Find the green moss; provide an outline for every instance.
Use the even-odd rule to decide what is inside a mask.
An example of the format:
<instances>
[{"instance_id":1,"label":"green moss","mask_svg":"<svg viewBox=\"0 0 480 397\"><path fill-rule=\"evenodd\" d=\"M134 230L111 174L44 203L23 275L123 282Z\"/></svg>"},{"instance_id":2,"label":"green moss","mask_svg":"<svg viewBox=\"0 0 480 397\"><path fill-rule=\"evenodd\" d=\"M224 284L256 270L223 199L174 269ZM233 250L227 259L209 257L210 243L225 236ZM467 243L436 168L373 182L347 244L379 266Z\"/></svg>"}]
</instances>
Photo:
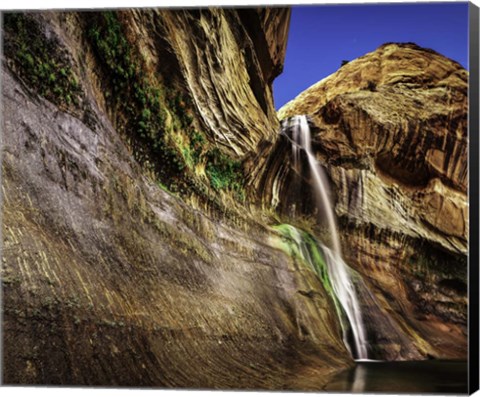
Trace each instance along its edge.
<instances>
[{"instance_id":1,"label":"green moss","mask_svg":"<svg viewBox=\"0 0 480 397\"><path fill-rule=\"evenodd\" d=\"M133 51L125 36L121 22L114 10L95 14L90 18L88 34L96 54L104 68L109 80L106 96L111 106L125 116L120 121L127 120L125 131L130 141L136 159L142 163L153 164L155 173L161 182L171 192L187 193L192 190L190 186L195 185L195 191L205 191L198 188L198 181L202 178L196 174L197 168L204 169L210 186L217 192L222 190L231 191L237 199L244 201L243 175L240 162L231 158L216 148L212 149L205 135L193 126L193 106L190 97L179 91L161 86L159 82L147 77L139 57Z\"/></svg>"},{"instance_id":2,"label":"green moss","mask_svg":"<svg viewBox=\"0 0 480 397\"><path fill-rule=\"evenodd\" d=\"M164 191L168 193L172 193L166 185L159 181L157 181L157 186Z\"/></svg>"},{"instance_id":3,"label":"green moss","mask_svg":"<svg viewBox=\"0 0 480 397\"><path fill-rule=\"evenodd\" d=\"M287 224L281 224L272 227L282 236L283 240L280 248L289 255L301 261L306 266L311 268L319 278L324 288L333 300L339 318L343 318L344 314L340 304L334 292L332 284L329 276L324 254L317 240L310 234Z\"/></svg>"},{"instance_id":4,"label":"green moss","mask_svg":"<svg viewBox=\"0 0 480 397\"><path fill-rule=\"evenodd\" d=\"M165 87L154 78L148 77L144 69L141 58L127 40L119 15L114 11L89 14L86 35L92 46L94 54L103 70L102 86L106 100L116 120L117 128L125 134L137 161L153 171L159 182L170 192L193 192L212 199L212 192L229 191L240 201L245 201L244 179L240 160L232 158L217 148L213 148L205 134L194 127L193 105L189 96L176 89ZM82 99L82 92L77 78L71 68L69 59L65 56L57 39L45 37L44 30L32 13L6 13L4 18L5 24L5 54L9 63L30 88L59 106L68 109L79 104Z\"/></svg>"},{"instance_id":5,"label":"green moss","mask_svg":"<svg viewBox=\"0 0 480 397\"><path fill-rule=\"evenodd\" d=\"M147 78L138 57L134 54L125 36L117 14L113 10L92 15L88 34L96 53L110 80L110 91L106 96L112 105L123 113L127 122L125 130L130 140L136 159L142 163L153 164L154 170L162 184L171 192L187 192L189 185L199 186L195 181L198 177L195 173L197 165L203 165L211 187L216 191L225 190L233 191L238 199L244 199L240 163L231 159L217 149L209 149L208 141L202 132L195 129L193 125L192 104L189 97L177 91L160 86L159 83Z\"/></svg>"},{"instance_id":6,"label":"green moss","mask_svg":"<svg viewBox=\"0 0 480 397\"><path fill-rule=\"evenodd\" d=\"M60 50L60 46L55 38L46 38L38 21L31 15L27 13L4 13L5 55L16 72L28 84L29 88L56 104L67 108L72 104L79 105L81 92L78 82L70 68L68 59Z\"/></svg>"},{"instance_id":7,"label":"green moss","mask_svg":"<svg viewBox=\"0 0 480 397\"><path fill-rule=\"evenodd\" d=\"M178 92L172 92L168 97L168 103L169 107L174 113L178 118L181 124L184 129L188 129L192 126L193 118L191 114L190 115L190 110L193 106L189 97Z\"/></svg>"},{"instance_id":8,"label":"green moss","mask_svg":"<svg viewBox=\"0 0 480 397\"><path fill-rule=\"evenodd\" d=\"M201 160L207 141L203 134L195 130L190 130L190 150L193 162L198 164Z\"/></svg>"},{"instance_id":9,"label":"green moss","mask_svg":"<svg viewBox=\"0 0 480 397\"><path fill-rule=\"evenodd\" d=\"M206 171L210 181L211 186L216 190L222 190L227 189L237 193L238 198L240 199L244 198L243 179L243 175L240 162L231 158L225 154L221 152L218 148L214 148L207 153L207 162Z\"/></svg>"},{"instance_id":10,"label":"green moss","mask_svg":"<svg viewBox=\"0 0 480 397\"><path fill-rule=\"evenodd\" d=\"M284 241L290 248L287 253L292 256L300 259L307 264L312 267L315 272L319 277L326 290L330 292L333 291L327 270L324 255L315 239L308 233L300 230L288 224L281 224L273 227L273 229L279 232L284 237Z\"/></svg>"},{"instance_id":11,"label":"green moss","mask_svg":"<svg viewBox=\"0 0 480 397\"><path fill-rule=\"evenodd\" d=\"M165 105L165 95L158 83L147 78L139 59L133 52L126 38L117 14L112 10L100 13L93 14L89 22L88 36L91 41L96 54L104 68L109 80L108 89L106 96L113 107L123 113L127 121L125 130L131 142L136 159L140 162L153 164L156 172L162 181L173 184L185 167L181 154L173 144L167 141L166 137L167 127L166 122L168 109Z\"/></svg>"}]
</instances>

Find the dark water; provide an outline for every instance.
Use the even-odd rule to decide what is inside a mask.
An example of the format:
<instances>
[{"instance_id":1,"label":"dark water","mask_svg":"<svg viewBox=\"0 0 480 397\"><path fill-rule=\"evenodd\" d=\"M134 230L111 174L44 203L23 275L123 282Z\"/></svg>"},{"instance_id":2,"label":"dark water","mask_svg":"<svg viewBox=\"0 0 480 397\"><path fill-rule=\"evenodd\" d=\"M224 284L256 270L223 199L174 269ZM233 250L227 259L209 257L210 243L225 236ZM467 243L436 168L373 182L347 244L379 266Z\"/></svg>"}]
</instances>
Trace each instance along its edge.
<instances>
[{"instance_id":1,"label":"dark water","mask_svg":"<svg viewBox=\"0 0 480 397\"><path fill-rule=\"evenodd\" d=\"M337 374L331 382L327 385L326 390L330 391L396 393L412 393L467 394L467 363L460 361L449 361L431 360L429 361L387 362L357 362L355 367Z\"/></svg>"}]
</instances>

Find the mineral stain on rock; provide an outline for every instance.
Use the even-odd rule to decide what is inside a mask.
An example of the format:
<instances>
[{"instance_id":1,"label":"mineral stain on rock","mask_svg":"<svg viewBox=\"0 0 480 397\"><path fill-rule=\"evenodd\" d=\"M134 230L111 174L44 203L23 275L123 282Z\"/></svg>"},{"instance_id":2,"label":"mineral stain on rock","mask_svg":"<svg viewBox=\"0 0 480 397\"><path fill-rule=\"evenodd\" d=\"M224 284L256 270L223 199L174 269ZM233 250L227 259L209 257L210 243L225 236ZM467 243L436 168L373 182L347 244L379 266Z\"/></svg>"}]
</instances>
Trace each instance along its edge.
<instances>
[{"instance_id":1,"label":"mineral stain on rock","mask_svg":"<svg viewBox=\"0 0 480 397\"><path fill-rule=\"evenodd\" d=\"M315 206L309 175L295 176L289 143L280 132L279 119L308 114L315 159L324 167L329 180L345 262L350 266L366 322L370 353L383 360L460 359L466 358L467 290L467 72L450 59L412 44L388 44L346 65L299 96L276 114L272 97L272 82L283 69L291 10L283 8L248 9L154 10L139 9L97 12L4 13L2 75L3 131L2 195L3 381L7 384L77 385L300 390L320 390L354 362L343 338L341 317L327 280L316 268L309 267L276 225L291 224L319 241L329 240Z\"/></svg>"}]
</instances>

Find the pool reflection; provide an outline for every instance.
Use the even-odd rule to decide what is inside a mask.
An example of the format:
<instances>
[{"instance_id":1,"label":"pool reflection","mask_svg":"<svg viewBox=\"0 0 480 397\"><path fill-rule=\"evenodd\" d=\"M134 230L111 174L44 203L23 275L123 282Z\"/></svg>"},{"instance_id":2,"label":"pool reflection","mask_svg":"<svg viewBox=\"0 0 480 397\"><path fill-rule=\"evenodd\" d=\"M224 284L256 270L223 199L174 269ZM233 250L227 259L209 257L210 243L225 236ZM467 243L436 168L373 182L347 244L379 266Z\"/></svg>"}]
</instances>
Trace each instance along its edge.
<instances>
[{"instance_id":1,"label":"pool reflection","mask_svg":"<svg viewBox=\"0 0 480 397\"><path fill-rule=\"evenodd\" d=\"M371 392L400 393L451 393L462 394L467 393L468 387L467 363L462 361L449 361L432 360L428 361L386 362L357 362L355 367L337 374L325 389L331 391L346 391L354 393Z\"/></svg>"}]
</instances>

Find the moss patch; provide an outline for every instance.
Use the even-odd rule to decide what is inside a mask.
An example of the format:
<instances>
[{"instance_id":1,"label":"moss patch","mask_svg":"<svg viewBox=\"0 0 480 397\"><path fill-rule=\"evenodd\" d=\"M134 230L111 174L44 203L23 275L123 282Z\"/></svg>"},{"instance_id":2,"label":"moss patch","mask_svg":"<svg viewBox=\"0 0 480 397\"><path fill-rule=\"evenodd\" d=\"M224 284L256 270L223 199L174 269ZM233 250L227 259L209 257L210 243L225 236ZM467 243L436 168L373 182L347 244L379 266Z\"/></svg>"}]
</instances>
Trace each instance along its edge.
<instances>
[{"instance_id":1,"label":"moss patch","mask_svg":"<svg viewBox=\"0 0 480 397\"><path fill-rule=\"evenodd\" d=\"M337 308L341 313L340 305L334 291L328 272L325 257L320 246L314 237L310 234L287 224L281 224L273 227L273 229L279 232L282 237L282 243L279 247L289 255L301 261L306 265L312 268L320 279L325 289L332 298Z\"/></svg>"},{"instance_id":2,"label":"moss patch","mask_svg":"<svg viewBox=\"0 0 480 397\"><path fill-rule=\"evenodd\" d=\"M70 67L70 63L66 55L61 51L61 47L55 37L47 38L41 27L40 23L31 15L27 13L4 13L4 22L5 43L4 50L8 63L24 81L28 84L29 88L62 108L70 108L80 103L81 90L78 81Z\"/></svg>"},{"instance_id":3,"label":"moss patch","mask_svg":"<svg viewBox=\"0 0 480 397\"><path fill-rule=\"evenodd\" d=\"M127 134L137 160L143 163L150 162L155 165L155 172L164 177L179 174L183 168L181 158L172 145L168 145L165 140L167 113L164 95L160 86L148 78L126 38L117 14L113 11L92 14L89 22L88 37L92 44L95 54L105 70L105 75L108 80L105 95L108 103L115 109L117 114L123 114L125 123L124 130Z\"/></svg>"},{"instance_id":4,"label":"moss patch","mask_svg":"<svg viewBox=\"0 0 480 397\"><path fill-rule=\"evenodd\" d=\"M201 186L204 182L216 192L224 190L233 192L237 199L243 200L245 196L243 186L243 174L240 162L223 153L208 141L204 133L195 128L192 103L188 95L177 90L165 87L145 72L141 56L135 53L127 39L118 14L113 11L92 14L89 20L88 37L109 81L106 88L106 100L119 116L118 124L122 123L135 157L141 164L151 166L164 187L173 192L185 193L194 192L206 195L209 190Z\"/></svg>"},{"instance_id":5,"label":"moss patch","mask_svg":"<svg viewBox=\"0 0 480 397\"><path fill-rule=\"evenodd\" d=\"M230 193L237 201L245 201L244 176L240 160L222 152L194 123L194 105L184 89L167 87L153 75L146 72L142 56L128 40L120 12L108 11L89 14L86 24L86 39L90 42L93 53L102 71L101 88L117 129L124 135L136 160L147 170L152 171L157 181L166 190L175 193L205 197L210 201L222 191ZM6 13L4 17L5 53L8 64L30 89L50 100L63 110L77 110L83 99L83 93L71 65L71 60L54 34L48 35L40 17L32 13Z\"/></svg>"},{"instance_id":6,"label":"moss patch","mask_svg":"<svg viewBox=\"0 0 480 397\"><path fill-rule=\"evenodd\" d=\"M243 186L243 174L241 171L241 165L239 161L234 160L222 153L216 148L208 152L206 157L207 159L207 163L206 170L212 187L217 190L228 189L234 191L237 195L239 199L243 200L245 196Z\"/></svg>"}]
</instances>

